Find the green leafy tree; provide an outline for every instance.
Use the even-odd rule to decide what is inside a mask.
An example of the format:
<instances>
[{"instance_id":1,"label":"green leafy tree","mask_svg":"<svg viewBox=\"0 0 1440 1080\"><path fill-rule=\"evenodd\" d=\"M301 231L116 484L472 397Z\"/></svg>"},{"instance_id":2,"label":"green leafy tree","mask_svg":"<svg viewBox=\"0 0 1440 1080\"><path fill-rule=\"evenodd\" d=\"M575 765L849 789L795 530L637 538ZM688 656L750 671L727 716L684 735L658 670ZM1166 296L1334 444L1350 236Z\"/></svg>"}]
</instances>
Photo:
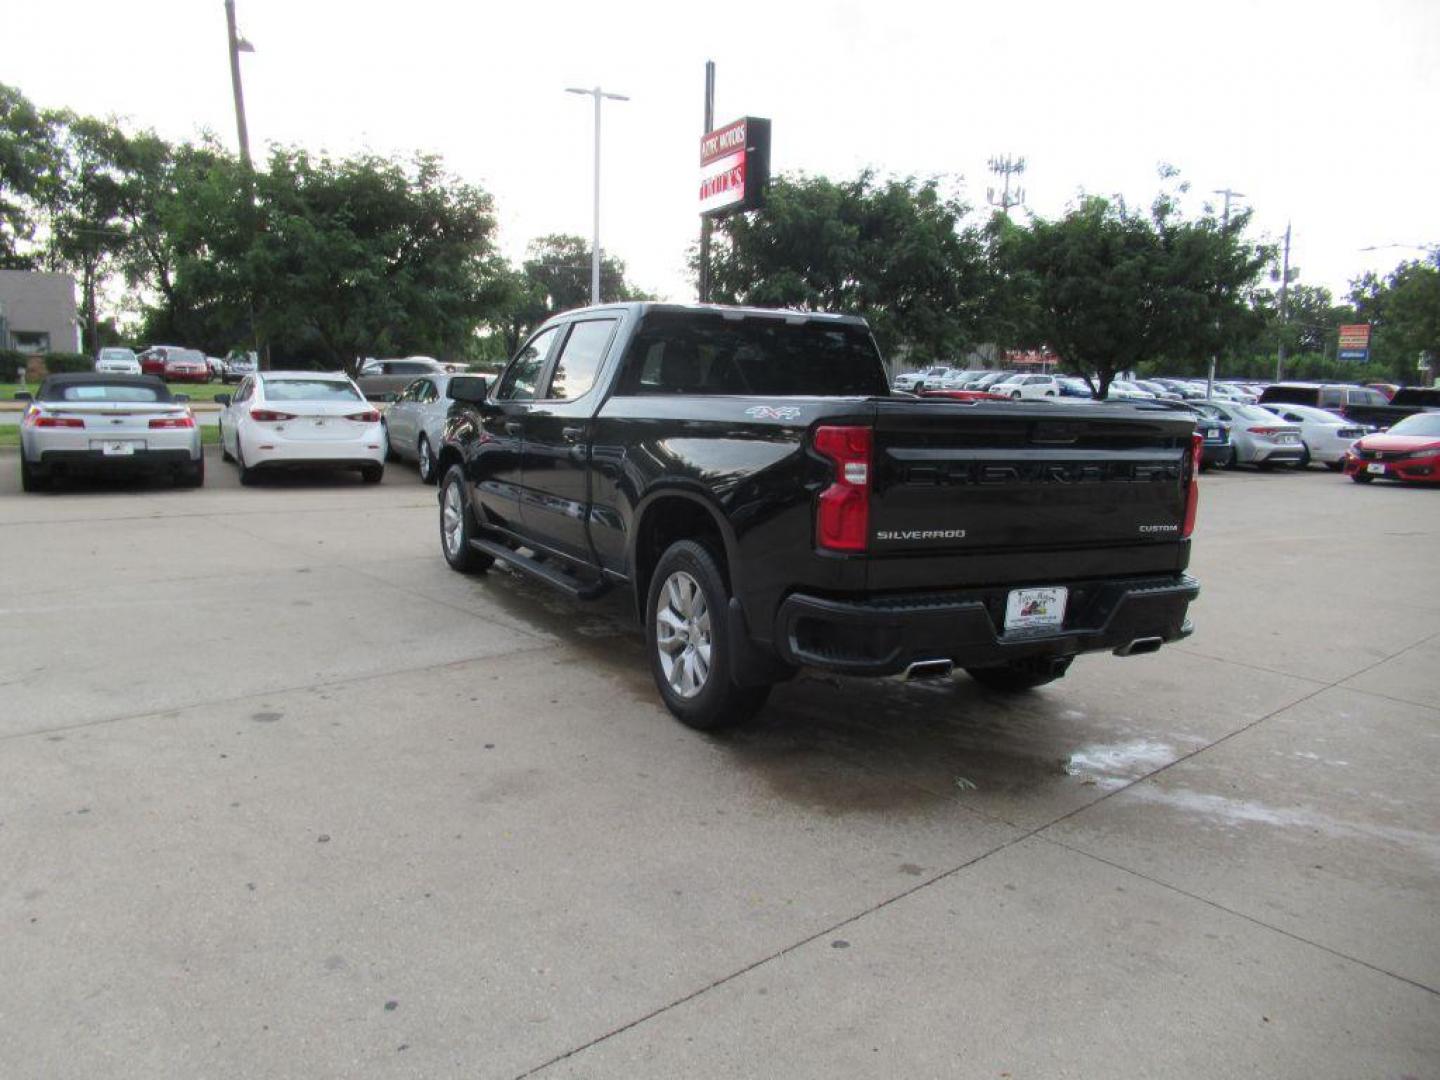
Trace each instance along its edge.
<instances>
[{"instance_id":1,"label":"green leafy tree","mask_svg":"<svg viewBox=\"0 0 1440 1080\"><path fill-rule=\"evenodd\" d=\"M1070 369L1090 380L1098 397L1104 398L1115 375L1158 357L1181 358L1212 354L1255 331L1251 292L1270 254L1241 240L1246 216L1233 214L1227 226L1209 216L1190 222L1180 217L1173 197L1162 193L1147 214L1131 210L1122 200L1087 197L1056 222L1036 218L1028 229L1018 229L1005 238L998 257L1022 288L1032 292L1033 334L1056 350Z\"/></svg>"},{"instance_id":2,"label":"green leafy tree","mask_svg":"<svg viewBox=\"0 0 1440 1080\"><path fill-rule=\"evenodd\" d=\"M551 234L532 241L527 247L527 255L519 270L507 270L497 285L505 297L497 325L505 343L507 356L513 355L526 335L535 327L554 314L589 304L591 299L592 247L584 238L569 234ZM609 302L647 298L646 294L627 281L624 261L602 253L600 281L602 299Z\"/></svg>"},{"instance_id":3,"label":"green leafy tree","mask_svg":"<svg viewBox=\"0 0 1440 1080\"><path fill-rule=\"evenodd\" d=\"M0 268L25 269L35 265L34 253L26 250L26 245L33 239L38 219L36 199L55 162L55 146L50 122L20 91L0 82Z\"/></svg>"},{"instance_id":4,"label":"green leafy tree","mask_svg":"<svg viewBox=\"0 0 1440 1080\"><path fill-rule=\"evenodd\" d=\"M962 224L968 209L959 199L945 195L939 179L882 179L867 170L850 182L799 174L774 179L763 208L723 219L715 231L711 255L712 297L721 302L860 314L867 318L885 355L904 355L912 363L952 359L975 341L983 318L985 264L980 234Z\"/></svg>"},{"instance_id":5,"label":"green leafy tree","mask_svg":"<svg viewBox=\"0 0 1440 1080\"><path fill-rule=\"evenodd\" d=\"M1385 365L1392 378L1402 382L1415 381L1417 363L1422 353L1430 354L1433 369L1440 361L1440 265L1435 261L1408 261L1402 263L1384 279L1373 273L1367 273L1351 282L1350 300L1354 305L1356 321L1372 323L1372 359Z\"/></svg>"}]
</instances>

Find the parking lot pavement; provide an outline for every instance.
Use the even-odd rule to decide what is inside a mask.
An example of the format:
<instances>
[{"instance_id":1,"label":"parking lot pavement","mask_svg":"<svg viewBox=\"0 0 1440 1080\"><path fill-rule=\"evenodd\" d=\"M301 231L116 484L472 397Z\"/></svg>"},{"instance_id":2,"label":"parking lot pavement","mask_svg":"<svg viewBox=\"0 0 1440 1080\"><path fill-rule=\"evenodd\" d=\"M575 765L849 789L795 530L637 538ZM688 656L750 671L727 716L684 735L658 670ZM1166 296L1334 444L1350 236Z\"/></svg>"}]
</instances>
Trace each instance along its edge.
<instances>
[{"instance_id":1,"label":"parking lot pavement","mask_svg":"<svg viewBox=\"0 0 1440 1080\"><path fill-rule=\"evenodd\" d=\"M967 681L906 686L806 675L777 690L755 726L718 739L687 731L659 707L624 598L579 606L500 569L473 579L450 573L437 551L434 492L393 464L377 489L348 476L288 477L243 490L216 457L201 492L150 485L20 496L13 451L0 457L0 972L0 1077L229 1076L1432 1076L1440 1074L1440 796L1440 597L1430 567L1440 530L1440 493L1351 484L1328 473L1207 475L1193 569L1204 585L1192 640L1147 658L1083 657L1065 680L1021 699L996 696Z\"/></svg>"}]
</instances>

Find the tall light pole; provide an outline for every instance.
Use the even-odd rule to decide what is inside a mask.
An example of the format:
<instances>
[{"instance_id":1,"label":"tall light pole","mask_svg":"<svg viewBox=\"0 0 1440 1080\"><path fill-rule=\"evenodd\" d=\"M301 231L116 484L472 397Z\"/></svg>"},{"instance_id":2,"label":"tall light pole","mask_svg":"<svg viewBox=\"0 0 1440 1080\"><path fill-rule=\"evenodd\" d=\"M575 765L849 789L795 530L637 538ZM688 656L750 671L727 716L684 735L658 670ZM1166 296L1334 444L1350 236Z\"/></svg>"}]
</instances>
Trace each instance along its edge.
<instances>
[{"instance_id":1,"label":"tall light pole","mask_svg":"<svg viewBox=\"0 0 1440 1080\"><path fill-rule=\"evenodd\" d=\"M228 34L229 56L240 157L247 171L251 168L248 132L245 114L239 54L243 52L255 52L254 47L237 32L234 0L225 0Z\"/></svg>"},{"instance_id":2,"label":"tall light pole","mask_svg":"<svg viewBox=\"0 0 1440 1080\"><path fill-rule=\"evenodd\" d=\"M628 97L620 94L604 92L598 85L592 89L566 88L569 93L592 96L594 100L594 202L591 280L591 304L601 304L600 280L601 262L600 233L601 120L601 99L628 101Z\"/></svg>"}]
</instances>

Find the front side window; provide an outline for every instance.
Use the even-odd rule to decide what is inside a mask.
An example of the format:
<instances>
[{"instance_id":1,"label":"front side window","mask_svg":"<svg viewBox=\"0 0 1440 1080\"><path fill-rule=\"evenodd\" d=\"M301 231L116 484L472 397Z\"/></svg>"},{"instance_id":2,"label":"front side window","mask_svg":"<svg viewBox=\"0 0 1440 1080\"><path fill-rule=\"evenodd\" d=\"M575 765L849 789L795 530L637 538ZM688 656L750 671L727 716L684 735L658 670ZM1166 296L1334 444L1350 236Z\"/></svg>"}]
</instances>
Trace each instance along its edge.
<instances>
[{"instance_id":1,"label":"front side window","mask_svg":"<svg viewBox=\"0 0 1440 1080\"><path fill-rule=\"evenodd\" d=\"M557 360L546 397L557 400L571 400L581 397L591 389L617 321L616 319L578 321L573 325Z\"/></svg>"},{"instance_id":2,"label":"front side window","mask_svg":"<svg viewBox=\"0 0 1440 1080\"><path fill-rule=\"evenodd\" d=\"M501 385L496 395L496 400L532 400L536 398L539 378L558 329L550 328L532 338L509 365L502 379Z\"/></svg>"},{"instance_id":3,"label":"front side window","mask_svg":"<svg viewBox=\"0 0 1440 1080\"><path fill-rule=\"evenodd\" d=\"M418 380L414 387L416 391L414 400L418 403L425 404L432 403L438 399L438 393L434 384L430 379Z\"/></svg>"}]
</instances>

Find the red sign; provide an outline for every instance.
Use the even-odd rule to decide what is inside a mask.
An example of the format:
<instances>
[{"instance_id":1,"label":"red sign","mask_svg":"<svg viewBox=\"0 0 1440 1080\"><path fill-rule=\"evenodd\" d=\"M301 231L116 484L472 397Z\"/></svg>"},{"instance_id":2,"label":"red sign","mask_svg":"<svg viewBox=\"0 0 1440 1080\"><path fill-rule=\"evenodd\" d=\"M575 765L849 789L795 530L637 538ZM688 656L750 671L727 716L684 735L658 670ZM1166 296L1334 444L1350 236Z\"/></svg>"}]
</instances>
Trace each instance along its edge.
<instances>
[{"instance_id":1,"label":"red sign","mask_svg":"<svg viewBox=\"0 0 1440 1080\"><path fill-rule=\"evenodd\" d=\"M1343 325L1339 327L1339 346L1343 349L1363 349L1368 347L1371 327L1367 324L1357 324Z\"/></svg>"},{"instance_id":2,"label":"red sign","mask_svg":"<svg viewBox=\"0 0 1440 1080\"><path fill-rule=\"evenodd\" d=\"M732 211L750 209L760 205L769 180L769 144L770 122L765 119L746 117L704 135L700 145L700 211L703 216L718 216Z\"/></svg>"}]
</instances>

